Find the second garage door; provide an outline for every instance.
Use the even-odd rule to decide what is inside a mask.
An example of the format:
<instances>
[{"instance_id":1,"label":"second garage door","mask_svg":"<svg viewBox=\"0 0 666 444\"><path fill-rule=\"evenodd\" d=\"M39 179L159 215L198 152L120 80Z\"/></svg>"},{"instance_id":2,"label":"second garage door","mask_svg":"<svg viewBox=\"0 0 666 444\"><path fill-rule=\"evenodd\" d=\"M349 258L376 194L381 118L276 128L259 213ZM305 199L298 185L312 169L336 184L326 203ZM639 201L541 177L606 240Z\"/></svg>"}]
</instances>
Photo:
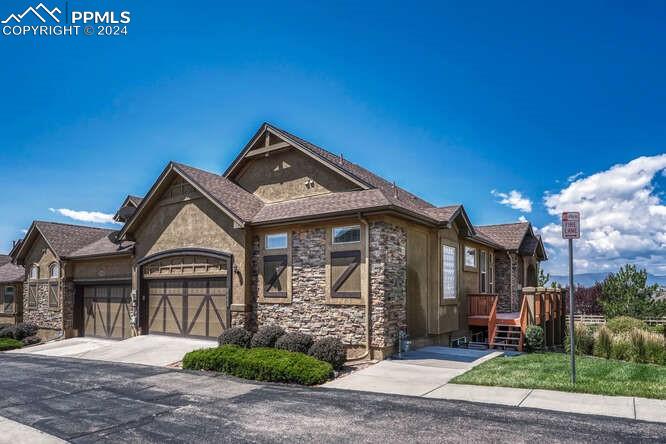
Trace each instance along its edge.
<instances>
[{"instance_id":1,"label":"second garage door","mask_svg":"<svg viewBox=\"0 0 666 444\"><path fill-rule=\"evenodd\" d=\"M203 279L179 279L151 280L147 281L148 296L147 309L148 333L153 334L160 334L209 338L217 338L225 328L227 309L227 291L225 278L205 278Z\"/></svg>"},{"instance_id":2,"label":"second garage door","mask_svg":"<svg viewBox=\"0 0 666 444\"><path fill-rule=\"evenodd\" d=\"M130 286L85 286L83 290L83 309L84 335L112 339L124 339L131 336L130 314L129 310L130 300Z\"/></svg>"}]
</instances>

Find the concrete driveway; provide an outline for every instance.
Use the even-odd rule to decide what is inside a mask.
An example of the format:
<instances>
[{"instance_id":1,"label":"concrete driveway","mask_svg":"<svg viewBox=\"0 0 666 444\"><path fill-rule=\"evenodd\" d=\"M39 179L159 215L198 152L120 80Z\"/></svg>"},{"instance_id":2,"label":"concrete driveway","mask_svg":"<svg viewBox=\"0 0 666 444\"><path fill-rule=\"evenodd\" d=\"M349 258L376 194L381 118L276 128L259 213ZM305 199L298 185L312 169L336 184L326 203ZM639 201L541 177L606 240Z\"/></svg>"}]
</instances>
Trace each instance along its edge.
<instances>
[{"instance_id":1,"label":"concrete driveway","mask_svg":"<svg viewBox=\"0 0 666 444\"><path fill-rule=\"evenodd\" d=\"M12 351L9 353L32 354L59 357L69 357L114 362L161 366L167 366L180 361L187 352L202 348L215 347L217 343L212 341L157 335L143 335L120 341L109 340L85 337L68 339Z\"/></svg>"},{"instance_id":2,"label":"concrete driveway","mask_svg":"<svg viewBox=\"0 0 666 444\"><path fill-rule=\"evenodd\" d=\"M341 389L416 396L424 396L438 389L446 384L452 379L479 364L502 354L496 351L452 348L435 346L431 346L405 353L402 360L385 360L371 366L325 384L322 387Z\"/></svg>"}]
</instances>

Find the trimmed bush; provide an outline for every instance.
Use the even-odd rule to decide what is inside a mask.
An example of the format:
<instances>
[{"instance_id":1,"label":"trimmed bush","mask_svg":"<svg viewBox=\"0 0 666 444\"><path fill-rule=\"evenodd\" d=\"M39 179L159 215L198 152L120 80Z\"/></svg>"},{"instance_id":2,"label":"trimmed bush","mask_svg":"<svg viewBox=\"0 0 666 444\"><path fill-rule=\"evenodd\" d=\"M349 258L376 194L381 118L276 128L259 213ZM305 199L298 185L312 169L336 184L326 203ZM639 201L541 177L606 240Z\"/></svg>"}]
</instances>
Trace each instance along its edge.
<instances>
[{"instance_id":1,"label":"trimmed bush","mask_svg":"<svg viewBox=\"0 0 666 444\"><path fill-rule=\"evenodd\" d=\"M582 323L575 323L574 330L575 349L575 353L581 355L588 355L592 354L594 345L594 337L590 328ZM566 353L570 353L570 342L568 329L565 344Z\"/></svg>"},{"instance_id":2,"label":"trimmed bush","mask_svg":"<svg viewBox=\"0 0 666 444\"><path fill-rule=\"evenodd\" d=\"M528 352L544 352L544 333L542 327L535 325L531 325L527 327L525 335L526 348Z\"/></svg>"},{"instance_id":3,"label":"trimmed bush","mask_svg":"<svg viewBox=\"0 0 666 444\"><path fill-rule=\"evenodd\" d=\"M14 326L9 326L5 327L0 330L0 338L10 338L15 339L19 341L27 337L36 335L38 329L37 325L29 323L20 323Z\"/></svg>"},{"instance_id":4,"label":"trimmed bush","mask_svg":"<svg viewBox=\"0 0 666 444\"><path fill-rule=\"evenodd\" d=\"M218 339L218 343L220 346L229 344L234 345L245 348L249 348L252 338L252 333L241 327L233 327L222 332Z\"/></svg>"},{"instance_id":5,"label":"trimmed bush","mask_svg":"<svg viewBox=\"0 0 666 444\"><path fill-rule=\"evenodd\" d=\"M308 353L311 356L317 359L331 364L335 370L342 368L346 359L346 353L343 344L338 338L332 337L328 337L315 341Z\"/></svg>"},{"instance_id":6,"label":"trimmed bush","mask_svg":"<svg viewBox=\"0 0 666 444\"><path fill-rule=\"evenodd\" d=\"M278 339L286 333L281 327L273 325L265 326L259 328L257 332L252 338L251 343L251 347L259 347L270 348L275 347L275 344Z\"/></svg>"},{"instance_id":7,"label":"trimmed bush","mask_svg":"<svg viewBox=\"0 0 666 444\"><path fill-rule=\"evenodd\" d=\"M302 333L297 332L295 333L287 333L282 336L276 341L275 346L277 349L281 349L290 351L294 352L298 352L307 354L310 348L313 344L313 338L309 335Z\"/></svg>"},{"instance_id":8,"label":"trimmed bush","mask_svg":"<svg viewBox=\"0 0 666 444\"><path fill-rule=\"evenodd\" d=\"M24 344L20 341L10 338L0 338L0 351L2 351L22 348Z\"/></svg>"},{"instance_id":9,"label":"trimmed bush","mask_svg":"<svg viewBox=\"0 0 666 444\"><path fill-rule=\"evenodd\" d=\"M635 329L644 330L648 330L647 324L643 321L639 319L634 318L627 316L621 316L608 320L606 325L614 334L628 333Z\"/></svg>"},{"instance_id":10,"label":"trimmed bush","mask_svg":"<svg viewBox=\"0 0 666 444\"><path fill-rule=\"evenodd\" d=\"M333 371L331 365L304 354L269 348L253 348L247 349L234 345L226 345L215 348L198 350L186 354L183 360L183 369L204 370L222 372L242 378L261 381L293 383L308 385L320 384L331 378Z\"/></svg>"},{"instance_id":11,"label":"trimmed bush","mask_svg":"<svg viewBox=\"0 0 666 444\"><path fill-rule=\"evenodd\" d=\"M605 326L601 326L598 330L596 338L594 345L594 355L598 357L609 359L611 357L613 338L611 331Z\"/></svg>"},{"instance_id":12,"label":"trimmed bush","mask_svg":"<svg viewBox=\"0 0 666 444\"><path fill-rule=\"evenodd\" d=\"M26 346L37 344L41 342L41 338L39 336L33 335L34 336L29 336L23 339L22 340L23 345Z\"/></svg>"}]
</instances>

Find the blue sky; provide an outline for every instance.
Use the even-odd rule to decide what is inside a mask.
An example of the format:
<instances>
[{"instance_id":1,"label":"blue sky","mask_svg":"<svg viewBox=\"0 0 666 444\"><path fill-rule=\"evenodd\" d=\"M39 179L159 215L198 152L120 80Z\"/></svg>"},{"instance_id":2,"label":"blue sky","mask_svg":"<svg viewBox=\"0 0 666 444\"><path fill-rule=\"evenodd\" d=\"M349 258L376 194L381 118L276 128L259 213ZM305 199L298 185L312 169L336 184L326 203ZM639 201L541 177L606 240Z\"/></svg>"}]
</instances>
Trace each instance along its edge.
<instances>
[{"instance_id":1,"label":"blue sky","mask_svg":"<svg viewBox=\"0 0 666 444\"><path fill-rule=\"evenodd\" d=\"M269 121L371 169L438 205L463 202L474 224L509 222L525 216L550 239L551 269L559 273L563 263L553 224L560 207L570 205L595 217L586 242L580 242L580 270L607 270L627 261L639 263L657 274L666 274L666 222L663 193L666 145L666 58L666 4L662 2L618 3L610 2L509 4L497 2L420 2L250 2L160 2L159 6L145 2L72 0L69 9L132 11L127 37L0 37L2 104L0 123L0 251L6 251L33 219L76 222L48 208L113 213L127 193L144 194L170 159L220 173L263 121ZM604 220L610 211L618 220L629 214L645 213L638 232L622 222ZM2 18L25 9L30 1L4 1L0 9ZM580 187L572 190L567 178L579 174ZM64 8L64 1L45 1L46 6ZM589 196L606 204L592 209ZM625 189L614 181L639 185ZM644 155L644 163L629 164Z\"/></svg>"}]
</instances>

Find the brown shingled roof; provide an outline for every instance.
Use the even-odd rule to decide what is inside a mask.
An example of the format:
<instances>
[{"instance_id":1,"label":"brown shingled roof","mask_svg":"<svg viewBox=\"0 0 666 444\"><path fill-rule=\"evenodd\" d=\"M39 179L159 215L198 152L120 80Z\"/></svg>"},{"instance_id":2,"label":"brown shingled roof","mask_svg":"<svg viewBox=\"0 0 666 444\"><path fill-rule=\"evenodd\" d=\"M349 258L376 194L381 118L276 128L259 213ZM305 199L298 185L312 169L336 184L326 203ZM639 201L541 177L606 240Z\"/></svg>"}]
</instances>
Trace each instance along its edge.
<instances>
[{"instance_id":1,"label":"brown shingled roof","mask_svg":"<svg viewBox=\"0 0 666 444\"><path fill-rule=\"evenodd\" d=\"M0 266L0 283L9 283L20 282L24 280L25 276L24 267L16 265L10 262L7 262Z\"/></svg>"},{"instance_id":2,"label":"brown shingled roof","mask_svg":"<svg viewBox=\"0 0 666 444\"><path fill-rule=\"evenodd\" d=\"M130 253L132 250L134 243L129 241L124 241L118 244L117 239L118 231L114 231L107 235L69 254L68 257L73 258L92 256L97 256Z\"/></svg>"},{"instance_id":3,"label":"brown shingled roof","mask_svg":"<svg viewBox=\"0 0 666 444\"><path fill-rule=\"evenodd\" d=\"M144 199L141 197L130 195L128 195L126 199L136 207L138 207L142 201Z\"/></svg>"},{"instance_id":4,"label":"brown shingled roof","mask_svg":"<svg viewBox=\"0 0 666 444\"><path fill-rule=\"evenodd\" d=\"M11 261L11 257L8 255L0 254L0 266L5 264Z\"/></svg>"},{"instance_id":5,"label":"brown shingled roof","mask_svg":"<svg viewBox=\"0 0 666 444\"><path fill-rule=\"evenodd\" d=\"M518 222L520 223L515 223L480 226L475 226L477 233L487 237L497 243L501 245L508 250L517 250L519 249L524 238L530 227L530 222Z\"/></svg>"},{"instance_id":6,"label":"brown shingled roof","mask_svg":"<svg viewBox=\"0 0 666 444\"><path fill-rule=\"evenodd\" d=\"M44 237L49 245L55 250L54 253L60 257L68 257L74 252L90 244L106 237L115 232L114 230L92 227L51 222L40 221L36 221L34 225Z\"/></svg>"},{"instance_id":7,"label":"brown shingled roof","mask_svg":"<svg viewBox=\"0 0 666 444\"><path fill-rule=\"evenodd\" d=\"M263 203L260 199L224 177L216 174L182 164L177 163L173 163L177 171L185 176L193 182L198 185L220 204L226 208L242 221L250 221L259 211L262 207Z\"/></svg>"}]
</instances>

